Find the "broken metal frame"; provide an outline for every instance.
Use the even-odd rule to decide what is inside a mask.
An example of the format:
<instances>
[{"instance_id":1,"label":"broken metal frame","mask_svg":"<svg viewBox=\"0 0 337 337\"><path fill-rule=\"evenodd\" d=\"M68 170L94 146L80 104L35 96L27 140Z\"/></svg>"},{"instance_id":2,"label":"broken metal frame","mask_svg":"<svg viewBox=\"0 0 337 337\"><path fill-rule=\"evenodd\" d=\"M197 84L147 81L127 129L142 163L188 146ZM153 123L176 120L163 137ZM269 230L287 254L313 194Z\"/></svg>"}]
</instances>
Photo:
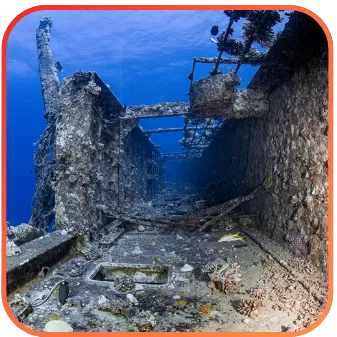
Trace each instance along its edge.
<instances>
[{"instance_id":1,"label":"broken metal frame","mask_svg":"<svg viewBox=\"0 0 337 337\"><path fill-rule=\"evenodd\" d=\"M200 148L204 148L204 145L208 145L213 138L215 132L221 129L221 123L224 121L220 120L218 121L217 125L210 125L211 122L216 122L212 119L209 120L206 125L196 124L196 127L188 127L188 119L185 119L185 123L184 127L170 128L162 128L150 130L143 130L143 132L149 136L154 133L177 132L184 131L182 132L189 131L194 131L192 139L182 145L182 148L188 149L192 148L198 148L200 144ZM211 130L212 134L209 140L205 140L205 134L206 130ZM194 140L196 133L199 130L203 131L200 137L196 143Z\"/></svg>"},{"instance_id":2,"label":"broken metal frame","mask_svg":"<svg viewBox=\"0 0 337 337\"><path fill-rule=\"evenodd\" d=\"M250 65L253 66L259 66L263 64L264 63L258 60L241 60L238 58L223 58L221 57L223 52L220 52L219 56L218 58L212 57L214 58L208 57L194 57L193 62L191 75L190 73L190 85L192 85L194 78L195 67L196 63L201 63L210 64L215 63L216 65L214 69L217 71L219 64L234 64L238 66L244 64Z\"/></svg>"},{"instance_id":3,"label":"broken metal frame","mask_svg":"<svg viewBox=\"0 0 337 337\"><path fill-rule=\"evenodd\" d=\"M214 125L214 124L216 120L214 119L209 119L206 123L206 125L201 125L196 124L196 126L191 128L187 127L188 123L185 119L185 124L184 129L187 130L189 129L194 131L193 135L190 140L182 145L183 148L188 149L189 152L191 148L192 149L203 149L207 147L217 133L218 130L220 130L223 122L223 120L219 119L217 125ZM198 130L202 130L202 133L197 141L195 141L195 137ZM207 141L206 136L206 132L207 130L211 130L211 135ZM213 123L213 125L209 124Z\"/></svg>"},{"instance_id":4,"label":"broken metal frame","mask_svg":"<svg viewBox=\"0 0 337 337\"><path fill-rule=\"evenodd\" d=\"M150 189L149 193L151 199L155 196L159 189L161 184L161 174L158 163L161 161L161 156L159 152L152 151L151 156L153 158L147 161L148 166L147 173L148 188Z\"/></svg>"},{"instance_id":5,"label":"broken metal frame","mask_svg":"<svg viewBox=\"0 0 337 337\"><path fill-rule=\"evenodd\" d=\"M207 129L209 129L209 125L212 120L211 119L203 130L203 132L201 136L200 137L199 142L195 145L200 145L203 138ZM215 129L220 129L219 125L223 123L223 121L222 120L218 120L218 122L216 126L212 128ZM215 136L213 135L213 133L211 139ZM216 120L213 120L213 124L215 121ZM209 144L211 140L208 142Z\"/></svg>"},{"instance_id":6,"label":"broken metal frame","mask_svg":"<svg viewBox=\"0 0 337 337\"><path fill-rule=\"evenodd\" d=\"M206 148L210 143L214 137L221 128L223 120L218 120L217 125L210 125L211 123L215 123L215 119L209 119L205 125L198 123L193 127L188 126L190 120L186 117L184 127L177 128L173 128L150 130L144 130L144 132L149 134L154 133L174 132L183 131L183 132L188 131L193 131L193 136L189 139L184 137L182 140L186 139L187 141L182 144L181 145L183 149L188 149L187 154L192 150L202 150ZM183 159L192 159L196 156L186 156L183 151L181 154L177 156L173 156L173 159L175 159L179 156ZM206 130L210 130L212 132L209 138L210 139L206 139ZM202 133L199 138L200 139L195 140L196 133L200 130Z\"/></svg>"}]
</instances>

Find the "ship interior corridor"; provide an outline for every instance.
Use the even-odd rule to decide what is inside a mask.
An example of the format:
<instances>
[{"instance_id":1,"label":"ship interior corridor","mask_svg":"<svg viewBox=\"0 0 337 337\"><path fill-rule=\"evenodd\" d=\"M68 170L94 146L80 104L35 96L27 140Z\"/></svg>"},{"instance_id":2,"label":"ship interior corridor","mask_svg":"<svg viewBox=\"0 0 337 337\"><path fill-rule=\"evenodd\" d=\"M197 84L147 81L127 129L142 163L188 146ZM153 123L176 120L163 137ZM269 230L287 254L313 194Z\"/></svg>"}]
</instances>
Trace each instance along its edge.
<instances>
[{"instance_id":1,"label":"ship interior corridor","mask_svg":"<svg viewBox=\"0 0 337 337\"><path fill-rule=\"evenodd\" d=\"M68 322L77 331L292 331L310 324L324 308L327 285L325 273L314 273L308 261L294 255L282 240L277 242L267 233L263 233L258 214L246 211L244 205L268 190L268 181L263 181L261 185L239 195L227 189L223 181L214 181L202 187L198 170L201 152L187 151L180 154L161 155L165 161L157 189L153 183L147 185L151 197L144 201L128 205L123 211L106 213L103 227L86 238L78 239L75 248L55 265L45 264L38 277L22 286L9 300L16 312L23 310L18 301L18 296L28 297L41 304L22 321L36 329L41 329L50 318ZM52 289L66 277L69 287L69 293L65 304L61 304L56 291L48 298ZM151 182L160 175L151 158L147 171Z\"/></svg>"},{"instance_id":2,"label":"ship interior corridor","mask_svg":"<svg viewBox=\"0 0 337 337\"><path fill-rule=\"evenodd\" d=\"M35 150L36 180L30 224L7 226L6 284L9 306L20 322L32 330L46 331L51 321L52 331L99 332L122 331L194 332L199 331L246 332L292 332L306 329L321 316L327 305L329 288L328 243L328 173L331 168L328 152L328 68L326 36L315 20L300 12L294 12L285 26L266 53L256 51L228 58L220 52L218 58L194 57L188 102L164 102L151 105L123 106L104 81L94 72L77 71L59 83L49 45L51 18L42 18L37 31L37 42L47 124ZM220 35L226 48L238 46L247 51L252 45L252 39L235 43L228 37L238 11L226 11L230 18L227 34ZM248 64L259 68L246 88L239 88L238 69ZM179 134L179 151L164 151L155 139ZM210 76L194 81L193 73L196 63L216 64ZM220 64L235 64L237 70L224 73L217 69ZM161 127L150 128L146 120L156 118ZM261 11L264 16L278 17L277 11ZM171 117L179 122L173 127L167 122Z\"/></svg>"}]
</instances>

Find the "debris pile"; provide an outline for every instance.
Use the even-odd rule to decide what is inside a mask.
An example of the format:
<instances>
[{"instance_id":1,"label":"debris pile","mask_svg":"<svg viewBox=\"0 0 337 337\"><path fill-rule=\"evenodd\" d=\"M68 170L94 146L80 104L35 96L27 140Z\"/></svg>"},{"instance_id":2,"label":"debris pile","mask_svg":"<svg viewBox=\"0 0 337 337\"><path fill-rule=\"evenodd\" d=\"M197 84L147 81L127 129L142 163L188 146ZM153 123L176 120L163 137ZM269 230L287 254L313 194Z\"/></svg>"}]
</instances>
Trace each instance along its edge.
<instances>
[{"instance_id":1,"label":"debris pile","mask_svg":"<svg viewBox=\"0 0 337 337\"><path fill-rule=\"evenodd\" d=\"M14 241L19 245L29 242L45 234L44 231L36 228L27 224L21 224L18 226L12 227L11 225L10 229L11 231L14 236Z\"/></svg>"},{"instance_id":2,"label":"debris pile","mask_svg":"<svg viewBox=\"0 0 337 337\"><path fill-rule=\"evenodd\" d=\"M15 241L10 241L7 236L6 241L6 256L8 257L20 254L21 253L21 249L13 242Z\"/></svg>"},{"instance_id":3,"label":"debris pile","mask_svg":"<svg viewBox=\"0 0 337 337\"><path fill-rule=\"evenodd\" d=\"M45 233L44 231L30 225L23 223L17 226L11 226L10 222L7 222L7 228L6 235L8 240L13 241L18 246L29 242L35 239L44 235Z\"/></svg>"}]
</instances>

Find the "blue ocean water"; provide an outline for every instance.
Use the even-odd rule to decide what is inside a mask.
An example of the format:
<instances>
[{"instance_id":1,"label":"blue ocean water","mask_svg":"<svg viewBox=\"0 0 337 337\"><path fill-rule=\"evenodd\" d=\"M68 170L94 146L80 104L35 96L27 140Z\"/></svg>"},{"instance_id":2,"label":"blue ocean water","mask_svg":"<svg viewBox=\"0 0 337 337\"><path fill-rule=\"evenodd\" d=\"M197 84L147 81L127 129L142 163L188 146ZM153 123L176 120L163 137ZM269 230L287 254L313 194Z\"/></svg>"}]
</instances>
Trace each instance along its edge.
<instances>
[{"instance_id":1,"label":"blue ocean water","mask_svg":"<svg viewBox=\"0 0 337 337\"><path fill-rule=\"evenodd\" d=\"M60 60L64 70L60 75L60 79L71 75L77 70L96 71L123 104L132 105L175 101L188 102L189 81L187 77L191 71L194 56L217 57L216 45L209 41L211 27L218 22L220 32L226 28L228 20L222 11L94 11L75 11L42 11L30 14L22 19L14 28L9 37L7 49L7 220L14 225L29 221L35 180L33 172L33 144L38 140L46 125L37 64L35 33L41 17L49 16L53 17L51 45L55 61ZM151 139L161 146L162 153L182 151L178 141L182 136L182 132L151 135ZM182 117L141 120L140 125L145 129L184 126ZM241 87L246 87L258 67L242 66L239 73L242 80ZM196 64L195 80L208 75L212 65ZM235 37L239 36L241 23L238 23ZM222 65L219 69L227 72L230 67ZM281 29L285 23L281 23L275 30Z\"/></svg>"}]
</instances>

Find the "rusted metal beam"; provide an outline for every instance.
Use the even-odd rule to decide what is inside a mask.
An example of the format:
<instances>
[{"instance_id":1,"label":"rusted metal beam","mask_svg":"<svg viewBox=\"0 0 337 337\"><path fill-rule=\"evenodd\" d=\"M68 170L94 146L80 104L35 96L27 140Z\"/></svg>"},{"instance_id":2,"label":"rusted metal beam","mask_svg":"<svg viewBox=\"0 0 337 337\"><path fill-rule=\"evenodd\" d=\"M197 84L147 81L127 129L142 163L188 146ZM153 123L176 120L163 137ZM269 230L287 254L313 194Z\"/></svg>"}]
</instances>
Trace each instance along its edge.
<instances>
[{"instance_id":1,"label":"rusted metal beam","mask_svg":"<svg viewBox=\"0 0 337 337\"><path fill-rule=\"evenodd\" d=\"M159 180L159 175L155 174L147 174L147 176L146 176L148 180Z\"/></svg>"},{"instance_id":2,"label":"rusted metal beam","mask_svg":"<svg viewBox=\"0 0 337 337\"><path fill-rule=\"evenodd\" d=\"M268 109L268 94L262 91L256 90L238 89L234 88L230 78L225 75L218 75L202 79L193 83L190 90L190 100L191 104L183 102L167 102L150 105L131 106L126 108L120 119L124 120L139 119L179 116L203 117L228 119L233 118L238 118L257 117L263 115ZM194 128L194 133L198 130Z\"/></svg>"},{"instance_id":3,"label":"rusted metal beam","mask_svg":"<svg viewBox=\"0 0 337 337\"><path fill-rule=\"evenodd\" d=\"M222 58L218 59L217 57L210 58L212 57L195 57L194 59L196 63L215 63L219 62L219 64L236 64L240 63L241 64L246 64L254 66L258 66L264 63L258 60L243 60L241 61L237 58Z\"/></svg>"},{"instance_id":4,"label":"rusted metal beam","mask_svg":"<svg viewBox=\"0 0 337 337\"><path fill-rule=\"evenodd\" d=\"M207 143L207 140L205 140L206 135L206 131L208 128L206 127L203 131L202 135L201 135L198 143L196 144L198 145L202 143ZM214 129L220 128L220 124L224 121L219 120L221 121L218 121L217 125L215 127L214 125ZM211 137L212 139L214 135L214 134L212 132ZM210 141L210 139L208 142L209 145ZM208 126L208 125L209 124L205 125Z\"/></svg>"},{"instance_id":5,"label":"rusted metal beam","mask_svg":"<svg viewBox=\"0 0 337 337\"><path fill-rule=\"evenodd\" d=\"M130 106L126 108L124 115L121 119L130 119L149 118L168 117L185 115L190 113L189 108L190 107L189 103L183 102L165 102L152 105L146 105Z\"/></svg>"},{"instance_id":6,"label":"rusted metal beam","mask_svg":"<svg viewBox=\"0 0 337 337\"><path fill-rule=\"evenodd\" d=\"M250 194L245 196L241 196L227 201L202 211L201 214L206 215L213 215L217 213L219 214L211 220L207 222L203 225L201 227L197 228L195 232L199 233L203 231L210 226L214 225L219 221L224 218L224 216L234 209L242 203L251 200L255 198L256 194L260 187L258 187Z\"/></svg>"},{"instance_id":7,"label":"rusted metal beam","mask_svg":"<svg viewBox=\"0 0 337 337\"><path fill-rule=\"evenodd\" d=\"M144 130L144 133L148 134L157 133L173 132L186 131L184 130L190 131L194 131L195 129L195 127L180 127L176 128L161 128L150 130ZM219 129L222 127L218 126L208 126L204 125L204 126L201 125L196 127L197 130L213 129Z\"/></svg>"},{"instance_id":8,"label":"rusted metal beam","mask_svg":"<svg viewBox=\"0 0 337 337\"><path fill-rule=\"evenodd\" d=\"M199 144L197 145L182 145L182 148L189 149L203 149L207 148L208 144Z\"/></svg>"},{"instance_id":9,"label":"rusted metal beam","mask_svg":"<svg viewBox=\"0 0 337 337\"><path fill-rule=\"evenodd\" d=\"M193 152L178 152L162 154L161 159L162 157L162 161L166 161L176 159L184 159L188 160L198 158L201 156L202 152L200 151L198 151Z\"/></svg>"},{"instance_id":10,"label":"rusted metal beam","mask_svg":"<svg viewBox=\"0 0 337 337\"><path fill-rule=\"evenodd\" d=\"M34 153L34 159L36 180L32 204L32 215L29 221L30 225L47 230L54 217L55 195L52 182L55 175L55 166L54 162L56 138L56 126L58 118L61 88L50 45L52 21L52 17L46 17L41 19L36 32L37 52L41 86L45 112L44 116L47 121L47 126L36 145ZM52 152L52 158L49 157Z\"/></svg>"},{"instance_id":11,"label":"rusted metal beam","mask_svg":"<svg viewBox=\"0 0 337 337\"><path fill-rule=\"evenodd\" d=\"M191 139L186 139L185 137L184 141L180 142L180 144L184 147L186 147L198 145L207 145L211 142L204 139L199 138L192 141Z\"/></svg>"}]
</instances>

